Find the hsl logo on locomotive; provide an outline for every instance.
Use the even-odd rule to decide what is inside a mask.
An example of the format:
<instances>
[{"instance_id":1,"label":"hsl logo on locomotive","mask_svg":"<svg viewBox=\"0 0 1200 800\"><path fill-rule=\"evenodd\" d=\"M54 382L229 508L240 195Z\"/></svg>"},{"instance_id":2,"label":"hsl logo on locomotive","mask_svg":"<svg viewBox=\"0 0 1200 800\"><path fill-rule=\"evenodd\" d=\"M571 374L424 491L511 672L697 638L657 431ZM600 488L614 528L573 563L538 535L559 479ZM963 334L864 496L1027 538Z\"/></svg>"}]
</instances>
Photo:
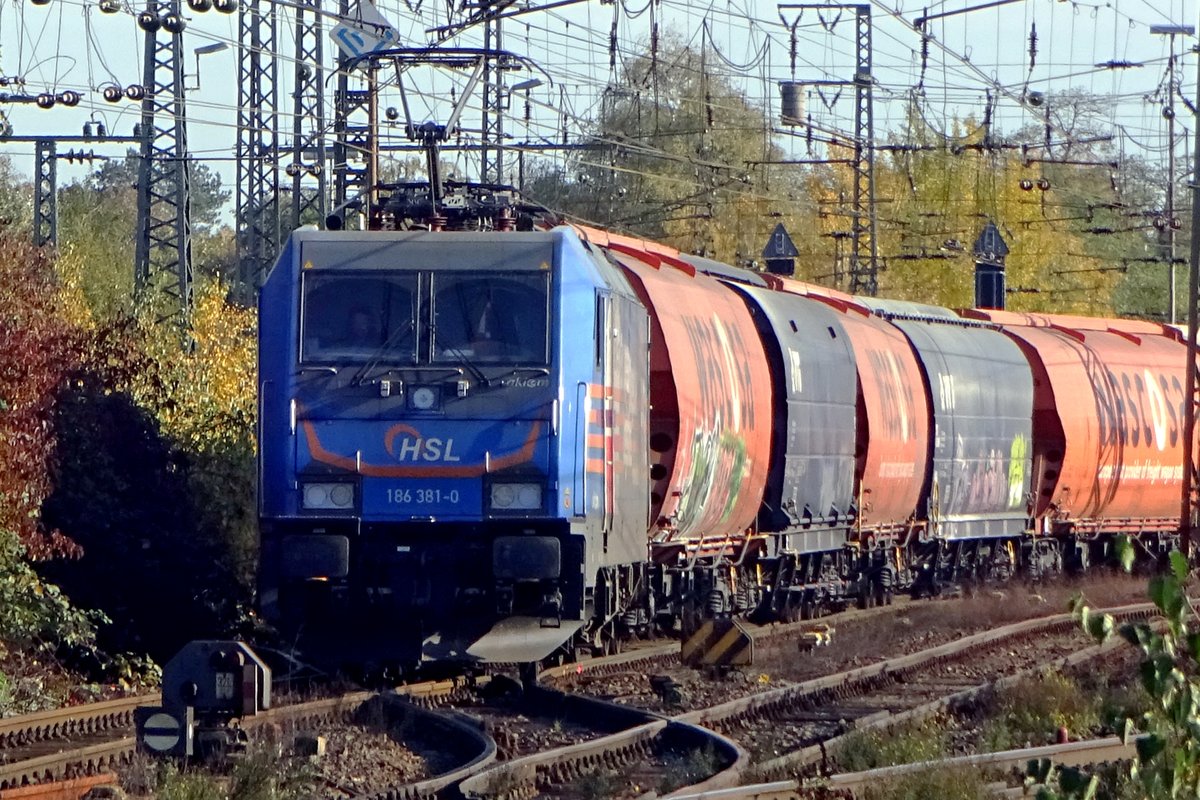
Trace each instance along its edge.
<instances>
[{"instance_id":1,"label":"hsl logo on locomotive","mask_svg":"<svg viewBox=\"0 0 1200 800\"><path fill-rule=\"evenodd\" d=\"M399 462L459 462L461 458L453 454L454 438L425 437L410 425L398 424L387 430L384 439L385 450Z\"/></svg>"}]
</instances>

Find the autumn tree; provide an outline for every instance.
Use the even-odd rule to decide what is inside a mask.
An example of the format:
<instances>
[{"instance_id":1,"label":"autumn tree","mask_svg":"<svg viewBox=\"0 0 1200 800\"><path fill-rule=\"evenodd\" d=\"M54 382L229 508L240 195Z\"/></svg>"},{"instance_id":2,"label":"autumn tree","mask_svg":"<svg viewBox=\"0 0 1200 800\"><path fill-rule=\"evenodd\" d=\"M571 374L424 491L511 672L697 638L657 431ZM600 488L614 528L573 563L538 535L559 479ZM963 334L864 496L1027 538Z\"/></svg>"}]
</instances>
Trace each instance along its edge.
<instances>
[{"instance_id":1,"label":"autumn tree","mask_svg":"<svg viewBox=\"0 0 1200 800\"><path fill-rule=\"evenodd\" d=\"M771 139L768 111L752 102L729 75L716 68L717 59L702 47L690 47L677 38L665 37L659 47L626 61L619 81L606 89L593 131L578 143L582 149L564 167L538 167L527 184L528 195L551 208L592 223L667 242L687 252L703 253L733 263L744 263L758 257L775 222L794 220L811 209L805 202L799 175L766 163L780 159L780 151Z\"/></svg>"},{"instance_id":2,"label":"autumn tree","mask_svg":"<svg viewBox=\"0 0 1200 800\"><path fill-rule=\"evenodd\" d=\"M226 287L210 280L201 282L187 335L151 312L124 318L107 328L84 372L58 397L56 421L60 451L55 465L54 490L42 505L42 517L84 546L83 558L49 564L43 570L82 603L123 622L103 632L103 641L113 649L147 652L159 659L168 657L189 637L226 635L247 619L256 554L256 521L254 457L254 393L255 315L226 301Z\"/></svg>"},{"instance_id":3,"label":"autumn tree","mask_svg":"<svg viewBox=\"0 0 1200 800\"><path fill-rule=\"evenodd\" d=\"M90 305L101 318L120 312L131 312L133 299L133 269L138 231L137 188L141 157L132 150L124 158L103 161L93 173L60 189L58 198L59 212L59 238L61 250L86 263L83 288ZM232 195L223 186L219 175L205 165L193 162L190 166L191 215L193 260L196 276L231 275L235 256L232 231L221 224L222 209Z\"/></svg>"},{"instance_id":4,"label":"autumn tree","mask_svg":"<svg viewBox=\"0 0 1200 800\"><path fill-rule=\"evenodd\" d=\"M1006 264L1011 309L1101 315L1113 314L1114 294L1123 277L1128 258L1144 250L1147 238L1127 219L1130 191L1115 181L1109 162L1117 157L1073 118L1077 133L1061 133L1048 150L1032 129L1004 136L974 117L959 121L948 133L934 129L914 101L904 127L879 148L875 166L880 295L956 307L974 305L972 245L989 220L998 226L1010 249ZM845 199L851 195L851 169L839 165L814 174L809 179L822 211L815 223L828 236L849 228ZM842 273L848 268L848 241L839 260Z\"/></svg>"},{"instance_id":5,"label":"autumn tree","mask_svg":"<svg viewBox=\"0 0 1200 800\"><path fill-rule=\"evenodd\" d=\"M87 352L87 334L72 321L67 298L70 289L55 275L50 255L31 246L27 231L0 232L0 439L5 443L0 449L0 714L37 708L44 703L43 691L23 692L10 664L19 653L31 654L34 665L62 647L89 648L95 643L95 626L104 618L79 611L56 585L45 580L33 567L34 562L81 556L80 546L41 516L41 504L53 489L53 471L61 429L56 425L57 394L74 379Z\"/></svg>"}]
</instances>

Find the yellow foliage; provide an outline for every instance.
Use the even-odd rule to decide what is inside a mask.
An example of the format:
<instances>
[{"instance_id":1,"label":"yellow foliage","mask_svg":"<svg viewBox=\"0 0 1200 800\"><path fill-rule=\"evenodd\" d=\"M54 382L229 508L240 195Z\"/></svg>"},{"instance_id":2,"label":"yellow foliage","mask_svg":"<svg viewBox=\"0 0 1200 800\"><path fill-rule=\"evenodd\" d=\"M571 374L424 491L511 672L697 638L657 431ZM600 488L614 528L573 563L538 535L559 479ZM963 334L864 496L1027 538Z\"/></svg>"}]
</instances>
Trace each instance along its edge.
<instances>
[{"instance_id":1,"label":"yellow foliage","mask_svg":"<svg viewBox=\"0 0 1200 800\"><path fill-rule=\"evenodd\" d=\"M227 303L225 288L216 282L199 285L195 295L190 329L185 335L176 327L160 322L154 313L144 313L139 320L149 359L157 367L152 373L140 375L132 391L139 404L153 409L164 432L191 451L201 453L253 443L255 411L256 339L256 312Z\"/></svg>"},{"instance_id":2,"label":"yellow foliage","mask_svg":"<svg viewBox=\"0 0 1200 800\"><path fill-rule=\"evenodd\" d=\"M85 276L85 263L72 246L61 248L55 267L57 276L61 311L65 319L71 326L86 330L92 330L95 326L94 316L84 290Z\"/></svg>"},{"instance_id":3,"label":"yellow foliage","mask_svg":"<svg viewBox=\"0 0 1200 800\"><path fill-rule=\"evenodd\" d=\"M961 308L974 304L974 259L970 250L986 223L995 221L1009 248L1006 266L1010 310L1100 315L1112 314L1112 299L1119 272L1097 268L1109 263L1101 255L1091 251L1094 238L1079 232L1079 221L1063 218L1089 201L1078 195L1094 188L1095 177L1079 170L1068 176L1055 176L1048 190L1020 188L1022 179L1035 183L1044 176L1037 166L1026 165L1019 155L966 149L953 151L943 148L877 159L875 174L878 220L876 239L881 268L878 276L880 296ZM819 198L820 212L812 222L798 224L797 244L803 252L824 252L826 256L801 260L801 277L830 285L839 274L838 288L847 289L851 245L848 236L851 226L846 199L852 195L852 172L841 166L810 177L811 191ZM840 253L827 243L841 235Z\"/></svg>"}]
</instances>

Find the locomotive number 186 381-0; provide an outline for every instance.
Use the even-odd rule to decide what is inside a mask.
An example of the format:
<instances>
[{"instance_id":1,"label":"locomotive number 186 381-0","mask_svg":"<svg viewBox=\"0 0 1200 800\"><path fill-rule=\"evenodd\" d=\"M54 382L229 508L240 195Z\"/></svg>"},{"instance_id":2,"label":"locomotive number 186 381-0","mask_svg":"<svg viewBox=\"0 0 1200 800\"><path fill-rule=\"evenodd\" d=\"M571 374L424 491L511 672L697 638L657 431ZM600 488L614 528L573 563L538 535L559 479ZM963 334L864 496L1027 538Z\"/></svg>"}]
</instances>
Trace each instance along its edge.
<instances>
[{"instance_id":1,"label":"locomotive number 186 381-0","mask_svg":"<svg viewBox=\"0 0 1200 800\"><path fill-rule=\"evenodd\" d=\"M405 505L410 504L423 504L458 503L461 495L457 489L424 488L414 489L403 489L387 489L386 495L389 503Z\"/></svg>"}]
</instances>

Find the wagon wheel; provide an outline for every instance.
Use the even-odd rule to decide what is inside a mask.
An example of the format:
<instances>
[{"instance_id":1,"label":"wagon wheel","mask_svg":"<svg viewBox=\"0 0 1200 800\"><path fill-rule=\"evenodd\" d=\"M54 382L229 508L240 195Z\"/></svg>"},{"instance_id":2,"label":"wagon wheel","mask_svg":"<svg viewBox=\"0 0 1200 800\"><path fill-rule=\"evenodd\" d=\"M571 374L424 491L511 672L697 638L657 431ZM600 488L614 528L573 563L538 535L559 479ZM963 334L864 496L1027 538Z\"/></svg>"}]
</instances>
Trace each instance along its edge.
<instances>
[{"instance_id":1,"label":"wagon wheel","mask_svg":"<svg viewBox=\"0 0 1200 800\"><path fill-rule=\"evenodd\" d=\"M806 592L800 608L801 612L800 616L802 620L810 620L816 618L816 603L809 593Z\"/></svg>"},{"instance_id":2,"label":"wagon wheel","mask_svg":"<svg viewBox=\"0 0 1200 800\"><path fill-rule=\"evenodd\" d=\"M789 593L786 598L782 612L783 620L788 623L798 622L801 617L801 603L795 593Z\"/></svg>"}]
</instances>

